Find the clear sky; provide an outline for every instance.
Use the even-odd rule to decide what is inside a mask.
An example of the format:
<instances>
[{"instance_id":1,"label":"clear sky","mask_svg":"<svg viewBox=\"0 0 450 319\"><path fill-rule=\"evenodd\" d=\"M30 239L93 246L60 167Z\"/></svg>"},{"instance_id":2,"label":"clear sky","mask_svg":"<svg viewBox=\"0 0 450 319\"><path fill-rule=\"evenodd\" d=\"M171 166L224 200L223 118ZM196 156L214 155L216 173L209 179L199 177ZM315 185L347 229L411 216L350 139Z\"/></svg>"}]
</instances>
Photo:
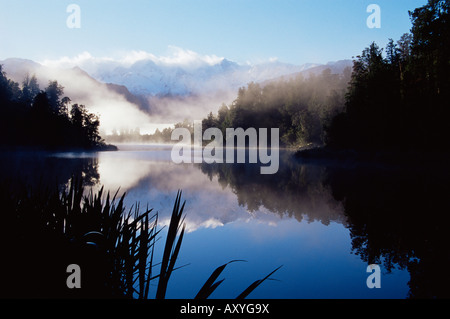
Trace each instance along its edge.
<instances>
[{"instance_id":1,"label":"clear sky","mask_svg":"<svg viewBox=\"0 0 450 319\"><path fill-rule=\"evenodd\" d=\"M295 64L310 62L321 63L351 58L359 53L373 41L384 47L390 37L397 41L402 34L409 31L411 27L408 11L426 4L426 0L194 0L88 0L13 0L0 0L0 59L12 57L28 58L37 61L70 57L86 52L96 57L117 57L131 51L144 51L159 56L168 55L171 46L193 51L199 54L223 57L239 63L258 63L272 59ZM368 29L366 21L370 14L366 10L368 5L373 3L381 7L381 28ZM65 11L69 4L76 4L81 8L80 28L67 28L66 21L70 14Z\"/></svg>"}]
</instances>

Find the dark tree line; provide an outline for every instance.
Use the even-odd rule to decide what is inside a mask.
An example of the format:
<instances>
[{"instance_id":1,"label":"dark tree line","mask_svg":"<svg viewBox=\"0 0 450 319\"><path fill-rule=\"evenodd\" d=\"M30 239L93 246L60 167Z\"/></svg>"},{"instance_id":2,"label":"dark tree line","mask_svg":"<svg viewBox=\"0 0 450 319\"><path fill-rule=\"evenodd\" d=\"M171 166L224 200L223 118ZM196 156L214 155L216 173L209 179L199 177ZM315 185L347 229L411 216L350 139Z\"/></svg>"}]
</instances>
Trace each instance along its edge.
<instances>
[{"instance_id":1,"label":"dark tree line","mask_svg":"<svg viewBox=\"0 0 450 319\"><path fill-rule=\"evenodd\" d=\"M280 145L285 146L297 147L312 143L325 145L332 149L350 149L363 151L380 150L442 150L448 145L448 122L450 115L450 0L429 0L428 4L409 13L412 23L411 33L406 33L396 43L391 38L385 50L373 43L354 59L353 70L346 70L342 75L332 74L328 69L319 75L306 78L300 76L292 80L274 82L264 85L251 83L239 90L236 100L230 105L223 104L216 115L211 112L203 121L203 130L212 127L220 127L225 137L225 128L259 128L263 127L280 129Z\"/></svg>"},{"instance_id":2,"label":"dark tree line","mask_svg":"<svg viewBox=\"0 0 450 319\"><path fill-rule=\"evenodd\" d=\"M117 129L113 129L112 134L106 136L106 141L113 143L174 143L178 142L171 139L172 133L176 128L185 128L190 131L192 136L194 131L193 123L186 119L182 122L178 122L172 127L167 127L161 130L157 129L153 134L141 134L139 128L131 129L126 129L124 128L119 131Z\"/></svg>"},{"instance_id":3,"label":"dark tree line","mask_svg":"<svg viewBox=\"0 0 450 319\"><path fill-rule=\"evenodd\" d=\"M89 112L84 105L72 104L70 98L63 97L64 89L57 81L49 81L48 85L44 90L40 90L36 77L26 76L21 85L7 78L0 64L0 134L1 138L0 147L11 149L25 147L52 149L66 149L70 148L89 149L102 149L113 148L107 146L99 134L99 116Z\"/></svg>"},{"instance_id":4,"label":"dark tree line","mask_svg":"<svg viewBox=\"0 0 450 319\"><path fill-rule=\"evenodd\" d=\"M316 165L300 164L287 154L280 153L281 162L279 171L273 175L259 175L259 165L249 164L196 164L199 169L211 179L215 178L222 187L229 187L236 195L239 204L251 212L259 210L263 207L272 213L295 218L299 221L319 221L326 226L333 222L342 224L349 229L352 249L352 253L368 264L379 264L387 274L396 269L405 269L410 273L408 298L450 298L450 277L446 275L450 257L448 250L448 231L450 203L447 199L450 192L450 170L441 168L448 165L444 158L439 162L433 159L420 166L402 164L397 170L383 166L372 166L368 170L366 165Z\"/></svg>"},{"instance_id":5,"label":"dark tree line","mask_svg":"<svg viewBox=\"0 0 450 319\"><path fill-rule=\"evenodd\" d=\"M324 127L343 107L345 92L351 71L349 67L343 74L332 74L330 69L326 69L319 75L312 75L305 77L300 74L295 78L288 80L281 80L263 85L251 82L247 87L240 88L236 99L230 106L223 104L216 115L211 112L202 122L203 131L211 127L221 128L224 137L226 128L280 128L280 146L297 147L311 143L322 144L324 137Z\"/></svg>"},{"instance_id":6,"label":"dark tree line","mask_svg":"<svg viewBox=\"0 0 450 319\"><path fill-rule=\"evenodd\" d=\"M450 203L447 199L450 188L448 181L450 176L444 160L437 166L433 159L433 165L413 166L402 165L401 169L395 170L378 167L368 170L365 166L328 167L323 184L329 186L334 198L343 205L352 243L352 253L368 264L378 264L387 272L396 269L407 269L410 275L408 298L429 299L448 299L450 295L449 289L450 277L444 274L450 261L448 250L448 229Z\"/></svg>"},{"instance_id":7,"label":"dark tree line","mask_svg":"<svg viewBox=\"0 0 450 319\"><path fill-rule=\"evenodd\" d=\"M409 13L413 25L410 33L404 34L396 43L391 39L384 52L373 42L354 62L353 71L346 98L345 111L335 117L327 129L326 142L330 147L363 150L391 150L395 149L406 150L435 150L445 148L448 144L448 121L450 113L449 93L450 77L450 0L429 0L428 4Z\"/></svg>"}]
</instances>

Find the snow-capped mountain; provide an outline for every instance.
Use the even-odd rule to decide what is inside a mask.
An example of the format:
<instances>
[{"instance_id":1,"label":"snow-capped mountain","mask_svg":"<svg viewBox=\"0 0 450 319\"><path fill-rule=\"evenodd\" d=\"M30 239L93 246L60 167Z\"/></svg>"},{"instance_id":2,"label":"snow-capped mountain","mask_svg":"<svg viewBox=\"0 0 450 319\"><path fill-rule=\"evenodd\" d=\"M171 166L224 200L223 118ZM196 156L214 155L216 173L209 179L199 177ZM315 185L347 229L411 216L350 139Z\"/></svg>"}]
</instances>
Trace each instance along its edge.
<instances>
[{"instance_id":1,"label":"snow-capped mountain","mask_svg":"<svg viewBox=\"0 0 450 319\"><path fill-rule=\"evenodd\" d=\"M174 56L159 58L147 53L130 61L105 58L96 58L87 53L72 59L65 58L58 61L46 61L39 63L30 60L16 59L8 59L2 62L6 71L15 77L27 74L40 73L48 69L59 69L70 70L74 68L84 71L87 75L102 83L114 84L126 87L132 94L149 97L172 97L195 96L207 94L213 94L218 91L236 92L239 87L245 86L250 82L256 82L260 83L310 70L320 70L325 67L334 68L332 64L323 65L311 63L296 65L274 61L257 64L239 64L224 58L201 56L193 52L177 49Z\"/></svg>"},{"instance_id":2,"label":"snow-capped mountain","mask_svg":"<svg viewBox=\"0 0 450 319\"><path fill-rule=\"evenodd\" d=\"M50 80L57 80L64 88L64 94L72 99L74 103L85 104L93 112L101 115L101 126L106 132L129 125L131 128L140 127L144 132L146 125L151 132L154 123L174 123L189 119L200 119L211 111L215 113L223 103L229 104L236 98L238 89L253 81L263 84L282 78L286 80L300 73L306 75L319 73L329 67L333 73L341 73L344 67L351 65L351 61L340 61L322 65L309 63L300 66L274 61L258 64L239 64L224 58L200 56L192 52L183 51L172 57L157 58L149 54L128 60L115 60L107 58L94 58L88 54L71 60L66 58L56 61L46 61L39 63L30 60L11 58L0 62L9 78L19 83L28 75L36 75L41 89L45 88Z\"/></svg>"},{"instance_id":3,"label":"snow-capped mountain","mask_svg":"<svg viewBox=\"0 0 450 319\"><path fill-rule=\"evenodd\" d=\"M97 80L106 83L112 83L126 86L132 94L151 96L184 96L211 93L218 90L234 90L251 82L260 82L288 74L302 71L318 65L316 64L307 64L299 66L278 62L272 62L254 65L243 65L224 59L215 64L204 64L194 68L181 65L160 65L149 59L136 62L130 66L122 66L112 67L106 63L97 67L95 71L88 73Z\"/></svg>"}]
</instances>

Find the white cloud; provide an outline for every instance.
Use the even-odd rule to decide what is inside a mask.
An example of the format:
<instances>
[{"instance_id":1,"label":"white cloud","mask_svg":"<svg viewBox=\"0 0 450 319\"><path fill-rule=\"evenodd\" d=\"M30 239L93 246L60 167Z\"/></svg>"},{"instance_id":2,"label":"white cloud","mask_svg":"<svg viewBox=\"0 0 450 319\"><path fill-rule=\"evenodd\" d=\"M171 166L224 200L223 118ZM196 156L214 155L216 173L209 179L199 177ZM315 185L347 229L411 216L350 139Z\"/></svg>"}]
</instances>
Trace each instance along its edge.
<instances>
[{"instance_id":1,"label":"white cloud","mask_svg":"<svg viewBox=\"0 0 450 319\"><path fill-rule=\"evenodd\" d=\"M144 133L150 128L151 120L148 114L139 109L137 105L129 102L121 95L109 89L101 83L75 70L68 69L74 62L87 61L92 57L87 53L83 53L71 60L63 58L57 61L48 62L47 68L38 68L36 75L43 88L49 80L57 80L59 84L64 87L64 95L71 98L72 104L76 103L85 105L89 112L100 115L100 129L108 134L114 129L126 128L133 129L139 126ZM63 64L66 68L56 66Z\"/></svg>"},{"instance_id":2,"label":"white cloud","mask_svg":"<svg viewBox=\"0 0 450 319\"><path fill-rule=\"evenodd\" d=\"M130 66L139 61L148 60L156 61L155 60L159 59L154 55L145 51L136 51L132 50L134 51L127 52L124 54L119 58L118 58L116 62L128 66Z\"/></svg>"},{"instance_id":3,"label":"white cloud","mask_svg":"<svg viewBox=\"0 0 450 319\"><path fill-rule=\"evenodd\" d=\"M75 56L71 57L67 56L52 60L49 59L39 62L43 65L48 67L63 68L69 68L77 66L88 72L93 72L98 66L106 63L128 67L139 61L153 61L156 65L172 66L176 66L188 68L196 68L205 65L213 65L221 62L224 59L215 55L202 55L190 50L181 48L174 46L169 46L167 55L161 56L157 56L151 53L142 50L123 52L113 57L95 57L87 51L82 52Z\"/></svg>"},{"instance_id":4,"label":"white cloud","mask_svg":"<svg viewBox=\"0 0 450 319\"><path fill-rule=\"evenodd\" d=\"M77 66L81 67L83 65L91 63L107 62L111 62L115 61L111 58L105 57L99 58L93 57L89 52L85 51L73 57L69 57L65 56L58 59L53 60L47 59L38 63L48 67L59 68L71 68Z\"/></svg>"},{"instance_id":5,"label":"white cloud","mask_svg":"<svg viewBox=\"0 0 450 319\"><path fill-rule=\"evenodd\" d=\"M205 64L212 65L220 63L224 58L213 55L201 55L193 51L184 49L174 46L169 47L170 56L160 57L155 63L160 62L169 65L187 66L196 67L200 66Z\"/></svg>"}]
</instances>

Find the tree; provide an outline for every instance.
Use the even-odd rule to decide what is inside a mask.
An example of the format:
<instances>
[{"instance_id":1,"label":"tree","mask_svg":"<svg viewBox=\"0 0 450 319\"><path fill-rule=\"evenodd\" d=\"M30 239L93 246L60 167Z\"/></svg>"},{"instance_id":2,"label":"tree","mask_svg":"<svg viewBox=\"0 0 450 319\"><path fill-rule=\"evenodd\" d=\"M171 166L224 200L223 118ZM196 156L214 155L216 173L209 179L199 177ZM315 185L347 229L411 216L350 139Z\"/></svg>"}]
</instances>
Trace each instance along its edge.
<instances>
[{"instance_id":1,"label":"tree","mask_svg":"<svg viewBox=\"0 0 450 319\"><path fill-rule=\"evenodd\" d=\"M51 111L50 106L50 102L47 94L43 91L39 92L34 98L32 106L33 106L34 111L43 116Z\"/></svg>"},{"instance_id":2,"label":"tree","mask_svg":"<svg viewBox=\"0 0 450 319\"><path fill-rule=\"evenodd\" d=\"M3 70L2 65L0 65L0 102L3 104L10 104L10 102L18 102L20 94L20 89L19 84L11 80L6 77L6 73Z\"/></svg>"},{"instance_id":3,"label":"tree","mask_svg":"<svg viewBox=\"0 0 450 319\"><path fill-rule=\"evenodd\" d=\"M0 101L2 106L7 100L8 102L10 98L12 94L12 93L10 89L8 84L9 84L6 74L3 70L3 67L0 63Z\"/></svg>"},{"instance_id":4,"label":"tree","mask_svg":"<svg viewBox=\"0 0 450 319\"><path fill-rule=\"evenodd\" d=\"M350 77L350 71L339 74L333 74L329 68L321 74L316 76L312 75L307 79L300 75L294 79L275 81L262 85L253 83L249 83L247 87L241 87L238 91L237 97L230 106L224 104L220 107L216 117L211 111L203 121L203 128L216 127L221 129L225 138L225 128L280 128L280 141L283 146L296 147L310 143L322 144L324 140L324 125L330 121L330 116L343 108L345 90Z\"/></svg>"},{"instance_id":5,"label":"tree","mask_svg":"<svg viewBox=\"0 0 450 319\"><path fill-rule=\"evenodd\" d=\"M400 53L397 45L394 41L393 39L389 39L388 46L387 44L386 51L386 63L394 67L398 65L400 58Z\"/></svg>"},{"instance_id":6,"label":"tree","mask_svg":"<svg viewBox=\"0 0 450 319\"><path fill-rule=\"evenodd\" d=\"M398 51L400 56L400 60L403 61L408 61L412 54L411 49L413 38L412 34L408 33L406 33L401 36L400 40L397 41Z\"/></svg>"},{"instance_id":7,"label":"tree","mask_svg":"<svg viewBox=\"0 0 450 319\"><path fill-rule=\"evenodd\" d=\"M336 116L327 130L327 142L329 146L361 149L440 150L449 145L448 132L448 119L450 115L449 99L450 85L450 0L429 0L425 6L416 9L410 13L413 26L410 34L404 34L396 44L391 39L386 49L386 58L383 58L382 51L374 42L354 62L352 78L346 97L346 106L345 113Z\"/></svg>"},{"instance_id":8,"label":"tree","mask_svg":"<svg viewBox=\"0 0 450 319\"><path fill-rule=\"evenodd\" d=\"M214 128L218 126L218 121L215 116L214 116L212 112L210 112L207 117L207 118L202 120L202 130L204 131L208 129L209 128Z\"/></svg>"},{"instance_id":9,"label":"tree","mask_svg":"<svg viewBox=\"0 0 450 319\"><path fill-rule=\"evenodd\" d=\"M86 114L86 110L84 105L73 104L70 112L72 125L73 124L76 128L80 129L83 127Z\"/></svg>"},{"instance_id":10,"label":"tree","mask_svg":"<svg viewBox=\"0 0 450 319\"><path fill-rule=\"evenodd\" d=\"M98 146L101 141L101 138L99 134L99 127L100 123L99 118L98 116L92 113L86 113L84 119L84 127L85 135L87 139L87 146L89 147Z\"/></svg>"},{"instance_id":11,"label":"tree","mask_svg":"<svg viewBox=\"0 0 450 319\"><path fill-rule=\"evenodd\" d=\"M58 84L59 83L55 80L56 81L49 81L49 83L45 91L48 97L51 109L54 114L60 114L60 109L61 105L60 96L62 96L65 88Z\"/></svg>"},{"instance_id":12,"label":"tree","mask_svg":"<svg viewBox=\"0 0 450 319\"><path fill-rule=\"evenodd\" d=\"M426 89L438 95L443 94L447 96L450 82L450 66L449 62L450 50L450 0L429 0L425 6L415 9L410 15L413 26L411 30L413 34L412 48L412 52L416 58L419 73L423 76L423 80Z\"/></svg>"},{"instance_id":13,"label":"tree","mask_svg":"<svg viewBox=\"0 0 450 319\"><path fill-rule=\"evenodd\" d=\"M15 147L25 147L29 146L49 149L62 148L78 148L89 149L107 147L99 134L99 127L100 123L99 116L88 112L84 105L73 104L69 115L67 110L71 100L67 97L60 99L64 89L55 81L49 81L49 85L44 91L40 91L36 77L27 75L22 83L22 87L17 83L7 78L0 64L0 110L1 114L0 121L0 135L9 137L0 142L0 146Z\"/></svg>"},{"instance_id":14,"label":"tree","mask_svg":"<svg viewBox=\"0 0 450 319\"><path fill-rule=\"evenodd\" d=\"M22 82L22 88L20 96L20 102L24 104L25 106L30 107L31 107L33 99L40 91L36 76L34 75L30 78L29 74L28 73Z\"/></svg>"},{"instance_id":15,"label":"tree","mask_svg":"<svg viewBox=\"0 0 450 319\"><path fill-rule=\"evenodd\" d=\"M69 97L64 97L61 101L59 111L59 115L63 116L64 117L68 117L69 113L69 107L71 100Z\"/></svg>"}]
</instances>

